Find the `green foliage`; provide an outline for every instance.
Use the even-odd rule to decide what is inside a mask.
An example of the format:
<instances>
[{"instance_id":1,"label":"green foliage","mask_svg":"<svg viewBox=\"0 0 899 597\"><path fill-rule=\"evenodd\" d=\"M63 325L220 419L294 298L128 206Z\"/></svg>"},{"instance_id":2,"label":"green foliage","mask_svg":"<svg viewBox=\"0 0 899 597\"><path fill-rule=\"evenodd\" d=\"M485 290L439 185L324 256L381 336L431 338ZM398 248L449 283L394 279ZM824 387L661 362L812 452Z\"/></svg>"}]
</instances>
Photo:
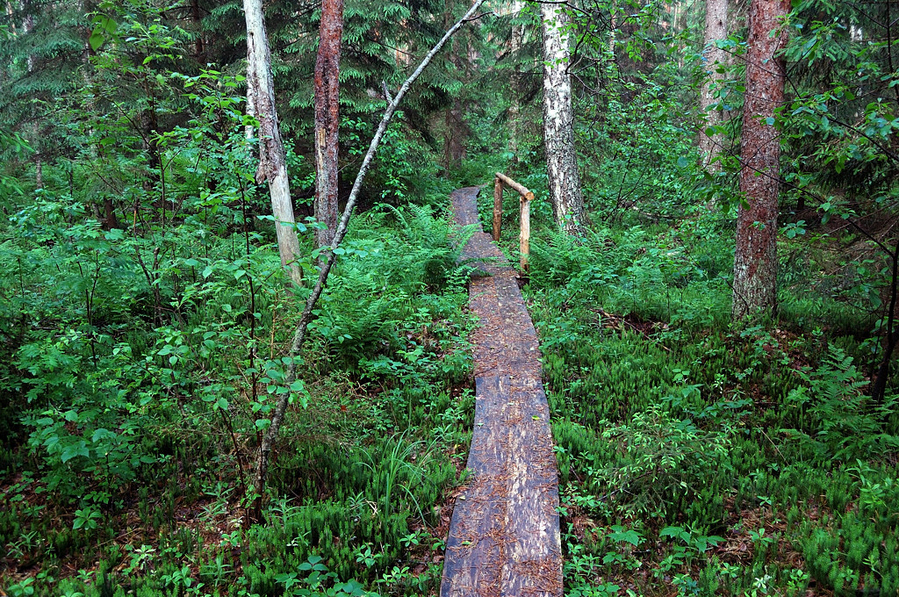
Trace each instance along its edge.
<instances>
[{"instance_id":1,"label":"green foliage","mask_svg":"<svg viewBox=\"0 0 899 597\"><path fill-rule=\"evenodd\" d=\"M689 212L693 202L689 199L695 192L695 171L691 167L698 161L692 141L672 97L665 90L670 81L666 81L664 73L659 73L657 78L646 77L626 104L616 96L609 97L605 104L589 103L581 110L587 122L602 117L604 126L583 127L577 131L584 150L581 163L603 163L602 169L585 169L584 182L586 199L595 216L603 220L646 221L670 221Z\"/></svg>"},{"instance_id":2,"label":"green foliage","mask_svg":"<svg viewBox=\"0 0 899 597\"><path fill-rule=\"evenodd\" d=\"M452 231L443 213L446 189L433 182L436 114L451 104L463 108L470 159L456 175L474 185L505 169L536 192L529 300L540 333L561 481L567 594L803 595L808 591L894 594L899 588L899 488L895 467L899 438L895 376L877 401L866 396L888 330L896 184L895 37L886 5L856 6L806 0L794 4L785 56L790 63L789 103L772 119L784 149L780 319L740 329L729 327L736 159L725 154L716 173L702 171L693 143L703 115L696 113L698 28L661 19L662 3L603 3L574 12L576 133L593 228L580 240L552 232L537 115L533 14L493 20L454 45L412 94L373 168L362 203L377 206L356 219L316 313L308 349L293 362L282 353L308 288L285 290L264 190L255 184L255 142L246 137L240 7L236 2L196 4L196 12L140 2L87 6L28 1L9 6L0 23L0 49L8 59L0 80L0 202L9 219L0 225L0 536L5 595L302 595L431 594L438 589L443 538L432 535L469 437L471 363L465 338L474 323L464 313L466 269L457 264L466 234ZM364 152L386 98L462 6L361 1L347 5L341 99L343 163L350 164ZM297 201L311 189L311 73L319 15L315 4L268 3L277 92ZM263 522L247 521L247 479L274 405L285 394L291 399L282 441L275 448ZM741 66L735 66L717 91L719 109L736 115L742 104ZM300 218L301 267L311 280L319 267L310 232L317 224ZM739 56L747 43L735 32L718 45ZM739 116L714 131L738 140ZM286 385L285 368L297 364L302 378ZM504 244L514 252L514 227L507 224ZM525 29L509 53L512 24ZM699 23L694 4L680 18Z\"/></svg>"},{"instance_id":3,"label":"green foliage","mask_svg":"<svg viewBox=\"0 0 899 597\"><path fill-rule=\"evenodd\" d=\"M154 138L161 171L139 149L142 137L128 117L103 119L90 128L72 124L89 144L66 171L46 165L44 187L26 202L17 199L3 240L3 371L0 389L9 402L0 472L5 492L0 505L0 542L15 559L3 559L6 569L31 567L44 575L3 586L10 594L152 595L222 593L249 595L361 595L382 584L397 595L433 590L441 573L431 565L413 574L411 567L430 562L441 542L403 543L439 521L439 503L457 475L448 453L465 441L472 396L459 391L472 370L464 337L472 323L462 313L466 272L457 265L461 235L452 231L443 216L426 207L380 208L355 222L319 309L310 352L299 356L304 377L287 386L283 374L290 361L280 353L307 288L288 296L269 223L252 216L261 203L253 178L253 147L246 142L238 79L209 69L196 76L173 75L163 83L196 111L189 120ZM287 392L292 405L284 431L296 452L273 461L267 524L245 524L245 485L261 432L267 428L276 399ZM103 185L120 188L134 210L127 222L100 216L95 191L99 172ZM304 252L300 267L314 274L318 255L312 251L314 223L297 224ZM367 544L378 554L378 565L364 566L355 555ZM82 570L76 577L56 580L43 573L60 568ZM119 40L100 48L113 53Z\"/></svg>"},{"instance_id":4,"label":"green foliage","mask_svg":"<svg viewBox=\"0 0 899 597\"><path fill-rule=\"evenodd\" d=\"M665 231L637 226L620 229L605 228L590 233L581 243L562 234L552 233L546 241L535 239L532 243L532 278L538 286L560 286L566 290L546 297L557 305L568 302L575 296L577 304L588 304L592 301L602 301L609 312L635 315L644 320L668 322L691 329L723 321L730 295L725 257L720 254L722 238L709 236L722 232L716 222L697 217L696 221L686 224L678 230ZM590 313L576 309L569 315L582 320L595 320L601 316L594 310ZM565 340L551 337L548 342Z\"/></svg>"},{"instance_id":5,"label":"green foliage","mask_svg":"<svg viewBox=\"0 0 899 597\"><path fill-rule=\"evenodd\" d=\"M885 504L898 506L892 457L897 451L895 396L872 402L857 362L867 354L856 338L836 336L838 330L858 330L858 321L836 301L797 283L809 273L796 265L782 294L790 316L771 325L729 330L726 229L718 216L696 214L671 230L623 225L598 226L578 243L548 230L532 241L531 284L526 290L540 335L561 482L567 594L601 594L635 581L635 593L652 591L656 584L636 582L638 569L682 595L803 594L811 582L836 591L893 589L895 556L883 554L887 536L899 523ZM789 549L801 550L808 563L800 569L787 564ZM743 544L748 551L737 563L724 557ZM639 546L645 541L658 547L645 552ZM807 327L814 325L830 326L827 333Z\"/></svg>"},{"instance_id":6,"label":"green foliage","mask_svg":"<svg viewBox=\"0 0 899 597\"><path fill-rule=\"evenodd\" d=\"M466 275L457 263L466 237L452 238L448 222L435 216L430 209L413 206L400 209L384 206L368 213L355 224L350 240L340 249L339 275L322 301L321 313L312 327L326 342L337 358L348 366L376 378L383 374L420 376L447 375L461 382L467 374L468 368L457 360L459 355L445 351L458 335L459 310L468 298L464 290ZM389 224L395 234L384 234Z\"/></svg>"},{"instance_id":7,"label":"green foliage","mask_svg":"<svg viewBox=\"0 0 899 597\"><path fill-rule=\"evenodd\" d=\"M850 461L873 454L888 453L899 450L899 437L890 431L890 419L895 411L899 396L890 396L882 403L875 403L861 391L867 384L856 369L851 358L839 348L833 347L815 372L803 371L799 373L805 384L790 391L784 404L788 411L785 417L789 422L795 422L798 428L789 430L815 460L823 464L834 461Z\"/></svg>"}]
</instances>

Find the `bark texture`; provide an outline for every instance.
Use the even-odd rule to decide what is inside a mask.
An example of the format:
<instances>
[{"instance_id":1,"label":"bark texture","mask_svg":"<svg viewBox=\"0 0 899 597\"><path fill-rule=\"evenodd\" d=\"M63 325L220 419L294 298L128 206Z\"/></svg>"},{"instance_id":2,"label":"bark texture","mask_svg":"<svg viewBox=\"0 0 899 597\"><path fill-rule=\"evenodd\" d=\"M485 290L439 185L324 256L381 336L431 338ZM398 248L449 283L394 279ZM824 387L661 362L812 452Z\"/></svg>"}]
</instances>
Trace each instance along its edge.
<instances>
[{"instance_id":1,"label":"bark texture","mask_svg":"<svg viewBox=\"0 0 899 597\"><path fill-rule=\"evenodd\" d=\"M520 25L513 25L509 45L509 54L515 58L515 65L509 75L510 103L507 116L508 140L507 150L511 156L512 165L517 164L518 160L520 129L520 117L521 108L519 99L522 94L522 84L521 61L517 58L524 43L524 27Z\"/></svg>"},{"instance_id":2,"label":"bark texture","mask_svg":"<svg viewBox=\"0 0 899 597\"><path fill-rule=\"evenodd\" d=\"M777 55L785 40L783 35L771 35L781 27L783 17L789 12L789 0L752 0L749 18L749 48L747 53L746 90L742 132L740 188L748 203L740 207L737 224L732 317L739 319L757 310L777 312L777 250L776 241L778 212L780 147L777 130L773 124L775 110L784 101L784 62Z\"/></svg>"},{"instance_id":3,"label":"bark texture","mask_svg":"<svg viewBox=\"0 0 899 597\"><path fill-rule=\"evenodd\" d=\"M275 102L271 69L271 56L265 26L261 0L243 0L247 30L248 74L248 103L259 121L260 162L256 177L257 183L268 182L276 226L279 251L282 265L288 267L292 282L302 285L302 273L296 261L300 253L286 166L286 155L280 134Z\"/></svg>"},{"instance_id":4,"label":"bark texture","mask_svg":"<svg viewBox=\"0 0 899 597\"><path fill-rule=\"evenodd\" d=\"M560 227L569 234L579 234L583 231L584 203L580 185L574 141L571 84L567 69L570 56L567 35L569 17L562 4L542 3L541 11L543 33L544 83L544 101L543 105L544 137L550 197L555 218Z\"/></svg>"},{"instance_id":5,"label":"bark texture","mask_svg":"<svg viewBox=\"0 0 899 597\"><path fill-rule=\"evenodd\" d=\"M332 242L338 221L338 139L339 117L339 71L344 4L342 0L323 0L320 28L320 41L314 75L315 93L315 156L316 180L315 218L327 227L316 231L317 247L329 246Z\"/></svg>"},{"instance_id":6,"label":"bark texture","mask_svg":"<svg viewBox=\"0 0 899 597\"><path fill-rule=\"evenodd\" d=\"M444 168L449 169L457 169L461 167L466 155L466 147L469 134L469 129L464 119L467 108L467 102L458 98L454 98L452 106L445 111Z\"/></svg>"},{"instance_id":7,"label":"bark texture","mask_svg":"<svg viewBox=\"0 0 899 597\"><path fill-rule=\"evenodd\" d=\"M468 101L464 98L464 94L457 94L452 100L452 104L445 110L444 119L445 124L444 135L444 150L443 165L447 170L460 169L465 158L468 139L470 135L470 130L465 120L465 116L468 111ZM469 78L471 65L464 42L457 37L449 42L448 54L447 58L455 71L455 76L464 81ZM453 22L453 3L447 3L444 15L444 28L450 27Z\"/></svg>"},{"instance_id":8,"label":"bark texture","mask_svg":"<svg viewBox=\"0 0 899 597\"><path fill-rule=\"evenodd\" d=\"M714 96L724 78L724 73L717 72L718 68L728 62L728 54L716 46L716 41L727 38L727 17L728 5L727 0L707 0L705 21L704 48L702 55L703 70L705 74L700 94L700 106L706 117L705 128L722 124L723 116L721 110L711 108L719 100ZM718 170L716 159L723 147L722 135L718 134L708 136L703 129L699 136L699 144L704 156L704 166Z\"/></svg>"}]
</instances>

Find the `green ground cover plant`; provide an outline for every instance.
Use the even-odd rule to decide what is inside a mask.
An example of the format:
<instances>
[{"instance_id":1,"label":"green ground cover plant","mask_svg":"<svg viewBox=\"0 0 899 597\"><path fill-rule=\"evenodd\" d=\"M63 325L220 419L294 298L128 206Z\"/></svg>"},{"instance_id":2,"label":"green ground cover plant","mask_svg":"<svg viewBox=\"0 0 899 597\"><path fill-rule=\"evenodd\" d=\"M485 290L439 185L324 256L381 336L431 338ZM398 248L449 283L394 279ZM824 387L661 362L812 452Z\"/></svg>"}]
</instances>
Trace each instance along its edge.
<instances>
[{"instance_id":1,"label":"green ground cover plant","mask_svg":"<svg viewBox=\"0 0 899 597\"><path fill-rule=\"evenodd\" d=\"M871 324L860 311L856 318L822 293L783 291L788 307L774 324L733 326L729 322L727 271L714 265L726 261L728 231L713 213L672 229L635 225L595 226L586 238L575 240L545 229L533 248L528 296L540 335L560 472L567 595L666 594L696 595L851 594L862 589L877 594L893 594L899 587L896 539L899 492L895 491L899 442L899 414L895 392L875 403L867 392L865 340L852 330Z\"/></svg>"},{"instance_id":2,"label":"green ground cover plant","mask_svg":"<svg viewBox=\"0 0 899 597\"><path fill-rule=\"evenodd\" d=\"M779 143L778 310L740 322L731 322L736 213L751 198L738 193L747 50L745 7L733 2L725 39L703 40L703 2L571 2L573 130L587 214L583 235L562 235L553 227L542 127L542 55L537 5L480 12L437 57L391 122L311 326L303 352L290 356L290 336L326 250L314 245L313 71L319 4L266 2L275 84L306 286L289 288L277 256L267 190L257 182L253 108L247 105L241 6L231 1L58 3L11 0L0 21L0 213L0 595L73 597L434 595L438 593L453 490L463 479L473 406L465 266L458 261L467 234L449 225L448 195L455 186L486 185L501 170L534 191L530 270L520 279L540 337L559 470L565 591L568 596L898 595L899 584L899 383L895 363L899 287L896 29L891 4L795 0L785 26L786 98L765 122ZM464 8L443 3L347 3L340 84L340 203L385 107L410 68ZM252 494L255 460L280 398L291 404L272 457L265 496ZM506 191L501 249L517 264L519 198ZM704 45L726 51L708 110L699 108L700 92L711 83ZM708 163L695 146L703 134L719 139L722 151ZM485 230L491 223L489 185L479 205ZM295 365L300 375L288 385L284 371Z\"/></svg>"},{"instance_id":3,"label":"green ground cover plant","mask_svg":"<svg viewBox=\"0 0 899 597\"><path fill-rule=\"evenodd\" d=\"M5 328L3 488L0 540L5 552L3 590L10 595L311 595L418 594L435 589L439 579L444 494L458 482L459 455L467 441L472 395L467 388L471 365L465 338L472 323L464 313L466 274L457 264L459 234L451 232L446 216L427 207L378 207L358 217L316 321L312 345L301 356L306 372L295 388L280 384L290 314L307 289L286 293L277 257L240 211L226 208L214 215L221 230L238 225L233 233L215 237L205 222L185 213L181 225L147 238L126 235L83 216L70 197L45 193L15 215L3 251L7 294ZM246 517L248 473L275 396L286 390L296 395L274 464L263 522L251 525Z\"/></svg>"}]
</instances>

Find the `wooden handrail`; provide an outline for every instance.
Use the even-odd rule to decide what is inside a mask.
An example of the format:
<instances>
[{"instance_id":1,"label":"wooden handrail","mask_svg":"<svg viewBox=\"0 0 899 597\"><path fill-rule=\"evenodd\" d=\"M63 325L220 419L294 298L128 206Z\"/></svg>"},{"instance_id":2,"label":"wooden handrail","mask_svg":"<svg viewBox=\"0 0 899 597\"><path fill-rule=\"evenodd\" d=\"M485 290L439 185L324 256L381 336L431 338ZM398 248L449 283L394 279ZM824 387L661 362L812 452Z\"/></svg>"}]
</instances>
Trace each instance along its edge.
<instances>
[{"instance_id":1,"label":"wooden handrail","mask_svg":"<svg viewBox=\"0 0 899 597\"><path fill-rule=\"evenodd\" d=\"M500 179L504 183L511 188L519 192L519 194L526 198L529 202L534 199L534 193L529 190L525 187L504 174L497 172L496 177Z\"/></svg>"},{"instance_id":2,"label":"wooden handrail","mask_svg":"<svg viewBox=\"0 0 899 597\"><path fill-rule=\"evenodd\" d=\"M530 228L530 203L534 198L534 193L504 174L497 172L495 176L494 187L493 234L494 241L499 241L501 232L503 184L518 192L520 196L520 265L523 272L527 272L528 268Z\"/></svg>"}]
</instances>

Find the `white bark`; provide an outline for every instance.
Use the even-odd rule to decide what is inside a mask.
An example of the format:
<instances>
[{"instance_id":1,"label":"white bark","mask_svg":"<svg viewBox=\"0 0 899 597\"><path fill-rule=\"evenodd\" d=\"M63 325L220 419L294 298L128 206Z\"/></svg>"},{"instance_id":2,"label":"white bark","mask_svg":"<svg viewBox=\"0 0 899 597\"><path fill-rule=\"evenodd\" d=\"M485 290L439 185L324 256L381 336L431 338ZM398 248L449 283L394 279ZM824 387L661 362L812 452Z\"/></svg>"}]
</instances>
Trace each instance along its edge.
<instances>
[{"instance_id":1,"label":"white bark","mask_svg":"<svg viewBox=\"0 0 899 597\"><path fill-rule=\"evenodd\" d=\"M706 119L705 125L699 136L699 144L704 156L704 166L713 170L718 170L716 159L723 148L723 134L707 135L705 128L719 126L723 121L722 110L711 107L719 101L715 96L726 74L717 72L720 68L728 63L728 54L717 47L716 41L727 38L727 22L728 4L727 0L707 0L705 21L704 48L702 55L702 64L704 75L700 95L700 107Z\"/></svg>"},{"instance_id":2,"label":"white bark","mask_svg":"<svg viewBox=\"0 0 899 597\"><path fill-rule=\"evenodd\" d=\"M248 83L247 88L247 97L246 114L252 118L256 118L256 89L254 85ZM252 140L255 136L255 126L249 124L245 126L245 134L247 141ZM247 71L247 82L255 80L255 76L253 73L253 63L248 60Z\"/></svg>"},{"instance_id":3,"label":"white bark","mask_svg":"<svg viewBox=\"0 0 899 597\"><path fill-rule=\"evenodd\" d=\"M255 111L259 125L260 162L256 177L257 182L268 181L282 266L288 267L291 280L298 285L302 284L302 272L297 262L300 252L286 168L286 156L278 125L271 70L271 58L265 26L261 0L243 0L247 28L248 84L248 102Z\"/></svg>"},{"instance_id":4,"label":"white bark","mask_svg":"<svg viewBox=\"0 0 899 597\"><path fill-rule=\"evenodd\" d=\"M570 57L567 32L569 17L562 4L542 3L541 9L543 36L544 78L544 102L543 106L544 136L550 196L556 221L562 229L570 234L579 234L582 230L584 215L584 203L580 185L574 141L571 84L567 69Z\"/></svg>"}]
</instances>

